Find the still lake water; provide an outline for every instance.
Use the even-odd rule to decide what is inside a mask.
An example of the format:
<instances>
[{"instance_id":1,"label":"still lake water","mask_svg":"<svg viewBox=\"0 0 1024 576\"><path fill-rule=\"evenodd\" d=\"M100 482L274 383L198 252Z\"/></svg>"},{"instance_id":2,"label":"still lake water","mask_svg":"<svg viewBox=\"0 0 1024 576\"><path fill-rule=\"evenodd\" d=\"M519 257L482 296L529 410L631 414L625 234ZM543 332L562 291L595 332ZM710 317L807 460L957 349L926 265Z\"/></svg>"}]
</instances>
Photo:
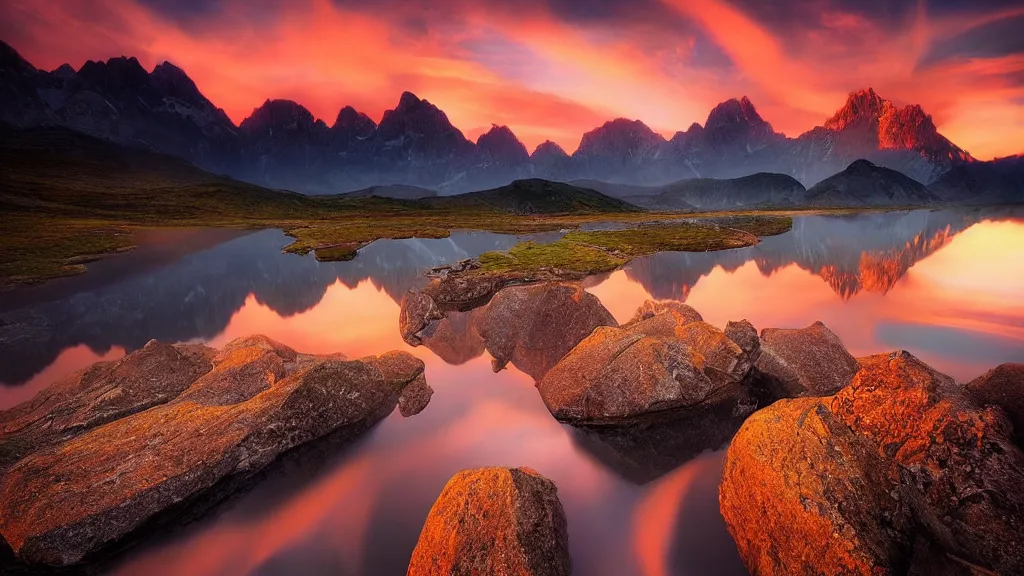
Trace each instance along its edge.
<instances>
[{"instance_id":1,"label":"still lake water","mask_svg":"<svg viewBox=\"0 0 1024 576\"><path fill-rule=\"evenodd\" d=\"M407 290L424 285L423 270L515 244L514 236L460 231L448 239L378 241L349 262L327 263L279 252L290 241L280 232L179 231L153 234L137 252L91 265L88 274L0 296L0 410L25 401L59 377L98 360L115 359L155 338L164 341L205 341L216 347L243 335L262 333L307 353L344 352L349 358L404 349L423 359L434 396L424 413L404 419L396 411L354 446L284 469L212 517L144 544L128 553L114 571L125 575L403 574L430 506L449 477L463 468L493 465L532 467L555 481L567 515L575 574L630 575L745 574L716 508L722 452L708 452L643 485L548 415L531 378L514 367L494 375L487 352L472 338L457 339L433 350L405 345L398 333L399 302ZM793 230L750 248L712 253L664 253L634 261L621 270L584 283L622 323L648 298L686 300L716 326L745 317L757 327L803 327L819 319L837 333L855 356L904 348L962 382L1002 362L1024 361L1024 210L989 209L899 212L842 217L796 217Z\"/></svg>"}]
</instances>

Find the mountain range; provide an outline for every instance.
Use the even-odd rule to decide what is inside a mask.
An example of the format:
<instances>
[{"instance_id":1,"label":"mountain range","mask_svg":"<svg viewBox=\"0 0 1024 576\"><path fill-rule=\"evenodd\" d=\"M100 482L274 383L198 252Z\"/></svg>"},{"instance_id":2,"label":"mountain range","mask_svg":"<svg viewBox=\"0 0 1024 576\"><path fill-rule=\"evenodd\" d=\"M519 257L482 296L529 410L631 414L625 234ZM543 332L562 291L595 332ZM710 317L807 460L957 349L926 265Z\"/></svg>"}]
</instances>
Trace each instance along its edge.
<instances>
[{"instance_id":1,"label":"mountain range","mask_svg":"<svg viewBox=\"0 0 1024 576\"><path fill-rule=\"evenodd\" d=\"M995 186L1003 188L996 196L1016 200L1020 195L1022 162L1012 159L998 163L979 162L939 133L931 117L915 104L900 108L868 88L851 94L845 105L823 124L793 139L775 131L747 97L729 100L712 109L703 125L695 123L668 140L638 120L614 119L584 134L579 147L571 155L549 140L530 153L507 126L494 126L472 143L438 107L405 91L394 109L386 111L379 122L345 105L330 126L297 102L268 99L237 126L203 94L183 70L165 61L149 72L134 58L120 57L101 62L89 61L76 71L67 63L50 72L38 69L0 41L0 121L18 127L61 126L115 142L179 156L207 170L265 186L314 193L358 192L376 186L416 186L445 195L499 187L517 179L538 178L557 181L590 180L622 185L663 186L683 180L713 181L769 173L782 174L809 188L863 158L876 166L898 171L922 184L942 187L938 196L968 202Z\"/></svg>"}]
</instances>

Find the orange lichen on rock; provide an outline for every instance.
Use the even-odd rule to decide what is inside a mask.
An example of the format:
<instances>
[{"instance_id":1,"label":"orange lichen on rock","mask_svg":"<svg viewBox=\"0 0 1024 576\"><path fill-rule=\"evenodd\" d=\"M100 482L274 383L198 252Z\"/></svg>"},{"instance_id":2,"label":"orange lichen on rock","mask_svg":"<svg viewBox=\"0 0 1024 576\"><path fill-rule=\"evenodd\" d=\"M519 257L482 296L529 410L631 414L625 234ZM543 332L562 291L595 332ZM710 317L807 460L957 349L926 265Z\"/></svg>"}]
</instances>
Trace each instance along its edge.
<instances>
[{"instance_id":1,"label":"orange lichen on rock","mask_svg":"<svg viewBox=\"0 0 1024 576\"><path fill-rule=\"evenodd\" d=\"M484 575L493 576L567 576L571 571L566 520L554 483L528 468L484 468L460 472L450 479L430 510L411 559L407 574L411 576L424 576L442 574L456 576Z\"/></svg>"},{"instance_id":2,"label":"orange lichen on rock","mask_svg":"<svg viewBox=\"0 0 1024 576\"><path fill-rule=\"evenodd\" d=\"M898 352L859 359L860 370L848 385L831 397L781 401L751 416L736 435L728 451L720 494L721 511L749 569L758 575L835 573L839 574L962 573L966 566L978 573L1024 574L1024 455L1010 440L1011 428L1000 408L980 406L968 397L965 389L908 353Z\"/></svg>"},{"instance_id":3,"label":"orange lichen on rock","mask_svg":"<svg viewBox=\"0 0 1024 576\"><path fill-rule=\"evenodd\" d=\"M0 470L37 449L78 435L103 424L169 401L176 397L194 381L212 368L213 349L191 345L172 346L151 341L142 348L114 362L98 363L70 375L42 391L32 400L0 413Z\"/></svg>"},{"instance_id":4,"label":"orange lichen on rock","mask_svg":"<svg viewBox=\"0 0 1024 576\"><path fill-rule=\"evenodd\" d=\"M214 369L193 381L183 393L167 402L94 428L64 442L37 450L14 463L0 479L0 534L23 562L65 567L122 538L168 508L207 493L223 480L243 478L260 470L290 449L329 434L342 440L354 438L393 411L407 386L415 387L417 398L410 404L419 411L429 399L421 361L402 351L353 361L299 354L262 336L232 343L214 357ZM163 351L167 361L150 364L146 377L160 377L177 365L173 348Z\"/></svg>"},{"instance_id":5,"label":"orange lichen on rock","mask_svg":"<svg viewBox=\"0 0 1024 576\"><path fill-rule=\"evenodd\" d=\"M753 414L742 426L728 449L720 492L720 510L750 572L761 575L818 574L885 574L906 561L901 536L910 518L907 503L899 498L882 462L874 454L867 442L855 435L817 398L783 400Z\"/></svg>"}]
</instances>

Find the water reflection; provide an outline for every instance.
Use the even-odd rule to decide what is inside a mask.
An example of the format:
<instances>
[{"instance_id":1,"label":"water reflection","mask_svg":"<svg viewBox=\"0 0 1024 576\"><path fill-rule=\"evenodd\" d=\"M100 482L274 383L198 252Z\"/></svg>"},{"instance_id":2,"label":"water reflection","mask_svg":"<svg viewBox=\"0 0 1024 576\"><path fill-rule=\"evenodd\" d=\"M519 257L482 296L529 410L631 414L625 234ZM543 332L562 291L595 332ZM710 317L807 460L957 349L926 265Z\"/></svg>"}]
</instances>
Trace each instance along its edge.
<instances>
[{"instance_id":1,"label":"water reflection","mask_svg":"<svg viewBox=\"0 0 1024 576\"><path fill-rule=\"evenodd\" d=\"M551 419L530 377L514 367L494 375L471 312L451 315L424 346L410 349L398 335L398 302L405 291L421 284L424 269L516 243L514 236L456 233L450 239L389 241L371 244L352 262L330 263L279 253L288 240L278 232L266 231L222 240L154 267L124 270L75 290L29 292L0 303L0 381L19 385L0 388L0 409L23 401L60 376L100 359L113 359L153 338L172 341L206 340L216 345L259 331L304 352L364 355L400 348L424 359L435 394L426 411L408 420L393 414L350 450L320 455L316 472L309 465L283 469L221 514L132 552L117 568L120 574L403 574L426 513L448 478L462 468L488 465L531 466L555 481L568 518L571 550L577 574L598 575L743 574L742 568L716 509L722 453L695 455L681 446L675 455L624 439L586 439ZM841 217L798 217L793 231L747 249L701 254L658 254L587 285L621 323L649 297L685 299L715 325L746 317L758 327L801 327L820 319L837 333L856 356L903 347L962 381L999 363L1024 360L1024 224L1017 213L1001 211L926 211Z\"/></svg>"}]
</instances>

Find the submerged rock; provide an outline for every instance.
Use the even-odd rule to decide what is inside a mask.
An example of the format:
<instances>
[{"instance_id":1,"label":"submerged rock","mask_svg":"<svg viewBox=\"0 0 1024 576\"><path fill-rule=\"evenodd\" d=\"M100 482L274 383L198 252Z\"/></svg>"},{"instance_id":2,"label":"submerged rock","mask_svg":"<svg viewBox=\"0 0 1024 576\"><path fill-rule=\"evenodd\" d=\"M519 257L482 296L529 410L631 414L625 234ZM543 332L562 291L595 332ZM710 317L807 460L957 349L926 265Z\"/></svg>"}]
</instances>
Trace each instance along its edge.
<instances>
[{"instance_id":1,"label":"submerged rock","mask_svg":"<svg viewBox=\"0 0 1024 576\"><path fill-rule=\"evenodd\" d=\"M1008 363L999 366L970 382L966 386L971 396L980 404L998 406L1004 410L1013 424L1016 442L1018 446L1024 448L1024 363Z\"/></svg>"},{"instance_id":2,"label":"submerged rock","mask_svg":"<svg viewBox=\"0 0 1024 576\"><path fill-rule=\"evenodd\" d=\"M574 283L540 283L505 288L498 292L485 307L479 311L477 330L499 367L510 362L536 380L541 379L557 362L599 326L617 326L614 317L604 308L599 299Z\"/></svg>"},{"instance_id":3,"label":"submerged rock","mask_svg":"<svg viewBox=\"0 0 1024 576\"><path fill-rule=\"evenodd\" d=\"M352 440L391 412L408 386L419 391L414 406L422 408L423 362L404 352L395 352L354 361L299 354L266 338L230 343L213 361L213 368L170 401L106 423L63 442L38 449L18 461L0 477L0 535L23 563L68 566L125 537L169 509L197 499L217 497L216 487L223 481L251 476L294 447L328 435L341 440ZM145 377L175 372L174 355L164 349L167 362L153 362ZM197 356L208 357L212 350Z\"/></svg>"},{"instance_id":4,"label":"submerged rock","mask_svg":"<svg viewBox=\"0 0 1024 576\"><path fill-rule=\"evenodd\" d=\"M721 510L747 567L755 574L832 573L866 574L925 573L939 569L953 573L990 570L1007 574L1024 573L1024 454L1009 441L1010 427L999 408L980 408L954 382L904 351L865 358L851 383L831 397L784 400L756 413L745 423L729 446L720 493Z\"/></svg>"},{"instance_id":5,"label":"submerged rock","mask_svg":"<svg viewBox=\"0 0 1024 576\"><path fill-rule=\"evenodd\" d=\"M214 351L201 346L187 345L172 346L151 341L142 348L114 362L101 362L74 373L45 389L30 401L0 413L0 471L39 448L77 436L98 426L169 401L177 396L201 376L211 370Z\"/></svg>"},{"instance_id":6,"label":"submerged rock","mask_svg":"<svg viewBox=\"0 0 1024 576\"><path fill-rule=\"evenodd\" d=\"M462 471L451 478L430 510L411 559L407 574L411 576L422 576L442 574L461 575L481 574L500 576L568 576L571 571L566 520L554 483L528 468L485 468Z\"/></svg>"},{"instance_id":7,"label":"submerged rock","mask_svg":"<svg viewBox=\"0 0 1024 576\"><path fill-rule=\"evenodd\" d=\"M823 396L832 394L848 384L859 369L856 359L848 352L838 337L820 321L802 329L763 329L760 340L760 353L755 366L762 384L777 398L790 398L804 396Z\"/></svg>"}]
</instances>

